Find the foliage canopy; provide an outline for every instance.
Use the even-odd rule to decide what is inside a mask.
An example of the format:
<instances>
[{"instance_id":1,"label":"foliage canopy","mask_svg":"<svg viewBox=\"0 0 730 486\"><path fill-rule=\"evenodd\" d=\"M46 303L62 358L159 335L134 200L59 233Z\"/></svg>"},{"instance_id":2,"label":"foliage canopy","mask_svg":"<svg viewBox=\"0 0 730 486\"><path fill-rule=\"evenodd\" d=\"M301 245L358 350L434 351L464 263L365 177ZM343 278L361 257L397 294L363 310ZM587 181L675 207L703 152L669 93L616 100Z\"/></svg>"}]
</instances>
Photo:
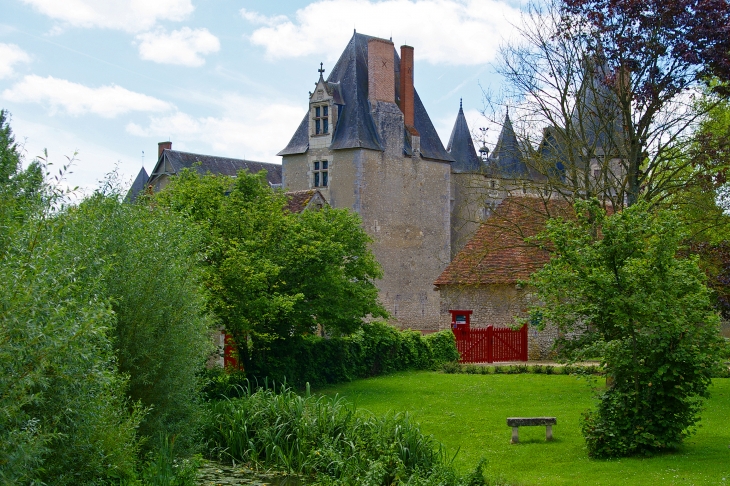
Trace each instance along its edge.
<instances>
[{"instance_id":1,"label":"foliage canopy","mask_svg":"<svg viewBox=\"0 0 730 486\"><path fill-rule=\"evenodd\" d=\"M657 451L674 447L690 434L699 417L701 398L706 397L711 375L717 364L720 343L717 314L712 309L704 278L695 258L677 257L683 235L676 217L667 211L649 212L646 203L640 203L608 217L595 200L576 203L577 221L551 220L538 241L555 253L550 262L531 277L539 304L532 309L532 320L555 323L565 335L562 344L569 357L601 356L612 385L598 395L598 409L586 413L583 429L590 455L601 457L623 456Z\"/></svg>"},{"instance_id":2,"label":"foliage canopy","mask_svg":"<svg viewBox=\"0 0 730 486\"><path fill-rule=\"evenodd\" d=\"M195 222L206 236L204 244L206 283L209 290L211 308L240 345L239 350L244 366L248 365L248 347L241 344L252 338L264 346L283 338L315 332L318 325L332 335L351 333L360 327L365 316L383 317L387 314L377 299L378 293L373 281L381 276L381 270L369 249L370 239L361 227L358 216L346 210L328 208L294 214L288 211L286 196L269 188L262 174L255 175L242 172L235 178L199 174L186 170L177 175L164 190L154 196L153 203L183 214Z\"/></svg>"}]
</instances>

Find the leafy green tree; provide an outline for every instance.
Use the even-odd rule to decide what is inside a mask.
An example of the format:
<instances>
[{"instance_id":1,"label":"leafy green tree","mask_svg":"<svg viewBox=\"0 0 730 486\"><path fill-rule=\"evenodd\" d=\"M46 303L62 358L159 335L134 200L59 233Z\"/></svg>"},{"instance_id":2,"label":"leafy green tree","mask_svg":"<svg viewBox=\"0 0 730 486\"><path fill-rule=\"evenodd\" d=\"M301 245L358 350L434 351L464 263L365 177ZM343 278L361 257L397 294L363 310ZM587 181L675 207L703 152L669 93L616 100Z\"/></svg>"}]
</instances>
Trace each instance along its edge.
<instances>
[{"instance_id":1,"label":"leafy green tree","mask_svg":"<svg viewBox=\"0 0 730 486\"><path fill-rule=\"evenodd\" d=\"M78 279L84 270L82 263L59 235L64 229L64 221L54 215L61 196L44 182L41 164L32 164L24 171L21 167L21 156L13 140L6 113L0 110L0 240L0 362L0 484L94 484L112 479L134 479L137 448L136 431L142 415L140 408L128 402L126 394L127 378L118 372L110 330L116 320L110 304L96 281L82 281Z\"/></svg>"},{"instance_id":2,"label":"leafy green tree","mask_svg":"<svg viewBox=\"0 0 730 486\"><path fill-rule=\"evenodd\" d=\"M57 217L65 223L59 237L66 242L70 258L75 258L83 268L78 278L87 285L97 285L100 293L108 298L115 318L111 330L119 371L129 377L128 394L133 401L141 403L148 411L139 427L140 435L156 440L165 436L175 437L176 451L186 454L195 441L200 412L200 370L214 350L209 333L213 322L207 311L201 272L199 265L201 234L179 215L162 209L123 203L118 191L112 188L106 193L100 191Z\"/></svg>"},{"instance_id":3,"label":"leafy green tree","mask_svg":"<svg viewBox=\"0 0 730 486\"><path fill-rule=\"evenodd\" d=\"M600 356L612 384L598 394L598 408L585 414L582 428L591 456L609 457L651 453L674 447L690 434L699 417L701 399L706 396L712 373L716 366L719 347L718 317L711 307L708 290L696 258L679 258L677 254L684 236L676 216L666 211L649 212L646 203L639 203L608 217L594 201L576 203L577 221L550 220L538 241L555 253L551 261L531 278L539 304L532 309L532 320L555 323L564 334L564 351L572 358Z\"/></svg>"},{"instance_id":4,"label":"leafy green tree","mask_svg":"<svg viewBox=\"0 0 730 486\"><path fill-rule=\"evenodd\" d=\"M331 209L292 215L286 208L286 195L269 189L262 174L252 175L241 171L236 178L209 175L203 176L191 171L184 171L171 181L168 187L154 197L154 203L185 214L195 222L207 237L205 252L206 276L211 308L239 344L239 355L245 367L249 363L248 339L255 339L260 346L268 346L278 340L315 331L319 324L331 334L346 334L360 327L364 316L385 316L386 312L377 300L377 289L372 281L381 276L381 271L368 247L370 240L361 227L359 217L347 211Z\"/></svg>"}]
</instances>

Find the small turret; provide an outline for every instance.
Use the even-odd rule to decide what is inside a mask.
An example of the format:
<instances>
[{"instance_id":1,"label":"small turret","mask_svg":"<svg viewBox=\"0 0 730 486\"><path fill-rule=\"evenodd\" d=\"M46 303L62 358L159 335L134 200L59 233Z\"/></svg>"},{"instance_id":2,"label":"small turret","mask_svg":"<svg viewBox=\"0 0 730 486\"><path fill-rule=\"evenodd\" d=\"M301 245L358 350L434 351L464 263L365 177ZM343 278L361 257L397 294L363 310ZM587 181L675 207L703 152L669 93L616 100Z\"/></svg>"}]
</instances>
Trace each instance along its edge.
<instances>
[{"instance_id":1,"label":"small turret","mask_svg":"<svg viewBox=\"0 0 730 486\"><path fill-rule=\"evenodd\" d=\"M450 139L448 143L447 150L455 160L451 166L453 172L479 172L482 167L482 160L477 155L468 125L464 116L462 100L460 100L460 107Z\"/></svg>"}]
</instances>

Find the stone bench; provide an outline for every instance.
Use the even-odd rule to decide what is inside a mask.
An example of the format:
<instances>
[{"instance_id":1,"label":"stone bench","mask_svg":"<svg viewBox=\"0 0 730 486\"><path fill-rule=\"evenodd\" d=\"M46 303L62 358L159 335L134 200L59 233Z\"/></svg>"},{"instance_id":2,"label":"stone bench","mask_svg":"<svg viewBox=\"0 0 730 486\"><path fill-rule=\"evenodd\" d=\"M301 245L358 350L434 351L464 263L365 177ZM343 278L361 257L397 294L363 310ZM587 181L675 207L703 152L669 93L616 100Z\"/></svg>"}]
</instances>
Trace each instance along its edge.
<instances>
[{"instance_id":1,"label":"stone bench","mask_svg":"<svg viewBox=\"0 0 730 486\"><path fill-rule=\"evenodd\" d=\"M511 443L514 444L519 443L518 430L519 426L539 426L543 425L546 426L546 440L548 441L552 440L552 425L556 425L556 417L512 417L507 419L507 425L512 428L512 436Z\"/></svg>"}]
</instances>

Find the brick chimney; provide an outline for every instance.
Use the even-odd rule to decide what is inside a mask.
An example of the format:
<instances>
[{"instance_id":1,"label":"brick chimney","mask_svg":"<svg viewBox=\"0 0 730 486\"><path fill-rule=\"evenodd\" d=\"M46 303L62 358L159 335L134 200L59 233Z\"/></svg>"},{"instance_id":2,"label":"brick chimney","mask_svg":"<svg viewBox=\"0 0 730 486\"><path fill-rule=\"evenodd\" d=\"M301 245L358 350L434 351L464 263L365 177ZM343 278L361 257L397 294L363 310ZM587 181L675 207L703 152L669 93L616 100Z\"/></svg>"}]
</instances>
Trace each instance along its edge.
<instances>
[{"instance_id":1,"label":"brick chimney","mask_svg":"<svg viewBox=\"0 0 730 486\"><path fill-rule=\"evenodd\" d=\"M413 71L414 65L414 48L410 46L404 45L400 49L401 56L400 67L400 107L404 117L404 123L406 127L414 127L414 75Z\"/></svg>"},{"instance_id":2,"label":"brick chimney","mask_svg":"<svg viewBox=\"0 0 730 486\"><path fill-rule=\"evenodd\" d=\"M371 102L376 101L395 103L395 93L394 44L387 40L376 38L370 38L368 42L368 97Z\"/></svg>"},{"instance_id":3,"label":"brick chimney","mask_svg":"<svg viewBox=\"0 0 730 486\"><path fill-rule=\"evenodd\" d=\"M164 149L171 150L172 146L172 145L171 141L167 141L165 142L159 142L158 145L158 161L161 156L162 156Z\"/></svg>"}]
</instances>

